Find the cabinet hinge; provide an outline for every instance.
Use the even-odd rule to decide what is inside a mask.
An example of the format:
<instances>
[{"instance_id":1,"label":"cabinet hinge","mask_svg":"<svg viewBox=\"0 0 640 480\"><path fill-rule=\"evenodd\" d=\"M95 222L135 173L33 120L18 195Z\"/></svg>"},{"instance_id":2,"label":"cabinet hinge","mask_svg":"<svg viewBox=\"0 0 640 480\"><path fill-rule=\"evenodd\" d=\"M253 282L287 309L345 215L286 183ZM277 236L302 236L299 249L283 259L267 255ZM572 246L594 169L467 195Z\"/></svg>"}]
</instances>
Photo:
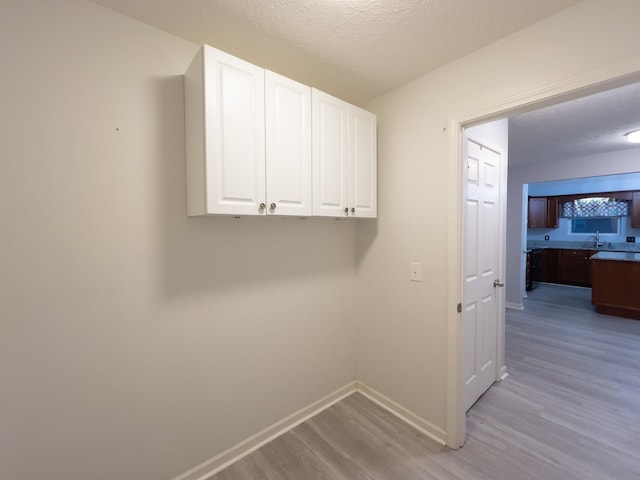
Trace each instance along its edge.
<instances>
[{"instance_id":1,"label":"cabinet hinge","mask_svg":"<svg viewBox=\"0 0 640 480\"><path fill-rule=\"evenodd\" d=\"M462 307L461 303L458 303L457 306L457 312L460 313L462 312Z\"/></svg>"}]
</instances>

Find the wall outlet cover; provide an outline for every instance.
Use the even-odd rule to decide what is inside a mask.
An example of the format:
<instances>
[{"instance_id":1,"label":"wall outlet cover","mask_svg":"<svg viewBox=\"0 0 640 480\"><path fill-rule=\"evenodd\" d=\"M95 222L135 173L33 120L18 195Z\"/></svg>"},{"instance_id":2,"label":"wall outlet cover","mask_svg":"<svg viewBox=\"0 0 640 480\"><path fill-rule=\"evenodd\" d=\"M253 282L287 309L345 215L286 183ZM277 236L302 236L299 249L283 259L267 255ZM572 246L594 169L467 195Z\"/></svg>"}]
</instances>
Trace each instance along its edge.
<instances>
[{"instance_id":1,"label":"wall outlet cover","mask_svg":"<svg viewBox=\"0 0 640 480\"><path fill-rule=\"evenodd\" d=\"M544 238L545 241L548 241L549 239L549 235L545 235Z\"/></svg>"},{"instance_id":2,"label":"wall outlet cover","mask_svg":"<svg viewBox=\"0 0 640 480\"><path fill-rule=\"evenodd\" d=\"M410 280L413 281L418 282L422 282L423 280L422 267L422 263L420 262L411 262L410 265Z\"/></svg>"},{"instance_id":3,"label":"wall outlet cover","mask_svg":"<svg viewBox=\"0 0 640 480\"><path fill-rule=\"evenodd\" d=\"M634 236L630 236L626 237L626 242L631 243L635 243L636 239L636 237Z\"/></svg>"}]
</instances>

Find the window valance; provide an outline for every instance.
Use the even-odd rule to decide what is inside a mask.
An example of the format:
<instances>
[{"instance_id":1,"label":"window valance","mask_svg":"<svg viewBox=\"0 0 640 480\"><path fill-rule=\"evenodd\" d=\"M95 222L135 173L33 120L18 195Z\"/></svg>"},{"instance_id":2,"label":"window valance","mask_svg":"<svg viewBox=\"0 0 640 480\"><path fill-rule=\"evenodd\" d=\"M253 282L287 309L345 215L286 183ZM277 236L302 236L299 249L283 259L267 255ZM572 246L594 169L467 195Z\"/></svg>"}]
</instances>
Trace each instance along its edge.
<instances>
[{"instance_id":1,"label":"window valance","mask_svg":"<svg viewBox=\"0 0 640 480\"><path fill-rule=\"evenodd\" d=\"M629 215L629 202L610 198L594 197L589 198L583 198L563 203L562 208L562 216L569 218L583 218L606 217L620 217Z\"/></svg>"}]
</instances>

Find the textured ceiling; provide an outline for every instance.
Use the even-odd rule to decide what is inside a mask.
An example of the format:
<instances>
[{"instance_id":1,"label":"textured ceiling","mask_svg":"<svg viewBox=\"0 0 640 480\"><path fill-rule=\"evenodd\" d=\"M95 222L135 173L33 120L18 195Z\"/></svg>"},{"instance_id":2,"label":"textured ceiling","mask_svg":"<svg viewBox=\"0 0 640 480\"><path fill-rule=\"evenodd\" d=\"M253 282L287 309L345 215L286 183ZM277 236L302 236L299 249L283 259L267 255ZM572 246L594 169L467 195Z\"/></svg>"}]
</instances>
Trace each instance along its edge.
<instances>
[{"instance_id":1,"label":"textured ceiling","mask_svg":"<svg viewBox=\"0 0 640 480\"><path fill-rule=\"evenodd\" d=\"M579 0L256 0L91 0L97 3L199 44L206 43L264 67L359 104L409 81L426 72L476 50L578 2Z\"/></svg>"},{"instance_id":2,"label":"textured ceiling","mask_svg":"<svg viewBox=\"0 0 640 480\"><path fill-rule=\"evenodd\" d=\"M625 134L630 131L640 129L640 83L622 87L512 117L509 121L509 165L516 165L548 161L559 161L563 159L627 149L639 148L638 144L632 144L626 141Z\"/></svg>"},{"instance_id":3,"label":"textured ceiling","mask_svg":"<svg viewBox=\"0 0 640 480\"><path fill-rule=\"evenodd\" d=\"M251 62L326 91L358 105L397 87L431 70L472 52L578 2L580 0L90 0L198 44L207 43ZM633 85L514 117L510 120L510 165L578 156L635 147L625 142L623 134L634 128L640 128L640 86Z\"/></svg>"}]
</instances>

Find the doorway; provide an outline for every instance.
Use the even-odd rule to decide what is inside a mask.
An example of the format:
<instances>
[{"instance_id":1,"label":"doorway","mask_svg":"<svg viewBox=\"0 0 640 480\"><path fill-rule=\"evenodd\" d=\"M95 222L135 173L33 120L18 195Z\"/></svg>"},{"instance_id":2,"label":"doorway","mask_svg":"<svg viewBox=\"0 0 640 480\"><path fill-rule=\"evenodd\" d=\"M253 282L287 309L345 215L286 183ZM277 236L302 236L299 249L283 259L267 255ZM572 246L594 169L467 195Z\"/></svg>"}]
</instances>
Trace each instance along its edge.
<instances>
[{"instance_id":1,"label":"doorway","mask_svg":"<svg viewBox=\"0 0 640 480\"><path fill-rule=\"evenodd\" d=\"M640 74L637 70L626 71L624 75L613 76L610 72L597 72L584 78L579 82L573 81L553 86L513 101L507 105L503 104L488 108L482 111L453 118L449 121L448 130L449 136L450 186L460 193L457 208L457 218L449 231L451 248L448 253L450 264L460 273L449 281L449 297L452 303L460 303L460 299L464 298L464 233L466 229L464 207L466 199L464 186L466 165L463 140L465 129L492 120L508 117L513 114L523 112L600 92L637 81ZM466 433L464 391L464 339L462 315L460 307L457 312L449 312L448 322L449 328L448 340L447 395L447 444L454 449L463 445ZM524 274L521 261L525 236L522 228L512 228L505 233L507 266L506 278L507 286L511 283L518 295L523 291ZM523 205L524 193L521 189L510 189L507 199L510 208L507 221L522 226L525 212ZM500 336L504 342L504 333Z\"/></svg>"}]
</instances>

